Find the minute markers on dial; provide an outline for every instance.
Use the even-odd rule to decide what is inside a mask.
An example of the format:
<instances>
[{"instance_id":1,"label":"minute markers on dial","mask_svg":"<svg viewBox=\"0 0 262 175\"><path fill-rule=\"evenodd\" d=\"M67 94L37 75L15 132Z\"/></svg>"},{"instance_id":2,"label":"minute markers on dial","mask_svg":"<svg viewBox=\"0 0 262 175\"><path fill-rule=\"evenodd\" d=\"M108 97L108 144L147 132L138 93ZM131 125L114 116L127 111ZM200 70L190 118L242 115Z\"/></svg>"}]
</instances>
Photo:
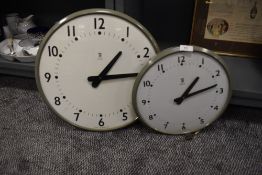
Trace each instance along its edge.
<instances>
[{"instance_id":1,"label":"minute markers on dial","mask_svg":"<svg viewBox=\"0 0 262 175\"><path fill-rule=\"evenodd\" d=\"M105 75L102 79L102 81L107 80L115 79L128 78L132 78L132 79L136 77L138 73L123 73L121 74ZM121 41L121 37L116 34L113 32L109 32L105 31L104 33L109 34L105 36L113 39L113 33L115 37L118 41ZM87 77L87 80L91 83L97 79L98 79L98 75L94 76ZM138 53L138 49L133 46L129 41L127 46L132 48L133 53ZM88 35L88 33L84 33L85 37L88 37L90 38L96 36L90 33L89 33L89 37ZM108 113L109 117L111 115L114 115L114 112L110 111L112 112ZM123 54L124 50L121 50L122 54L120 57L124 55ZM73 44L77 44L75 41ZM110 69L113 69L114 65L113 67ZM116 51L115 55L117 53ZM125 56L126 58L126 53ZM121 57L120 59L122 59ZM123 59L125 59L124 57ZM118 64L117 62L116 64ZM88 114L89 116L89 113Z\"/></svg>"}]
</instances>

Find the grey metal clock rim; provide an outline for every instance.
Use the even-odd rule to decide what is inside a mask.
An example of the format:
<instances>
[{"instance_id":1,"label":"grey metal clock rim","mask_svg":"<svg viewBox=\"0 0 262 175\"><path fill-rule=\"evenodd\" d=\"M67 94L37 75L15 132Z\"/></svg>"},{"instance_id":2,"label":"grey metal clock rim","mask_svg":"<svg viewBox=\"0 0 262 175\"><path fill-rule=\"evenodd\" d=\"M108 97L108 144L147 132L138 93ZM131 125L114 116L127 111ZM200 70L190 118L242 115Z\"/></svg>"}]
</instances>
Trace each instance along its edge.
<instances>
[{"instance_id":1,"label":"grey metal clock rim","mask_svg":"<svg viewBox=\"0 0 262 175\"><path fill-rule=\"evenodd\" d=\"M139 114L138 107L136 101L136 96L139 84L140 84L141 80L147 71L155 64L162 59L163 59L167 56L178 52L186 52L180 50L180 47L171 47L162 51L148 61L147 65L145 66L144 67L138 75L136 79L133 87L132 96L132 101L133 107L136 113L139 118L144 124L148 126L146 121L142 118L140 112ZM212 51L205 48L200 47L196 46L192 46L193 48L193 52L200 52L212 57L213 58L224 68L228 78L229 88L229 94L227 98L226 102L223 108L214 120L211 124L221 116L226 109L230 101L232 94L231 76L225 63L220 57L212 52ZM176 135L182 135L195 133L207 127L209 125L205 125L207 126L199 130L195 130L188 133L182 134L177 134L164 132L157 129L149 126L151 128L154 130L163 134Z\"/></svg>"},{"instance_id":2,"label":"grey metal clock rim","mask_svg":"<svg viewBox=\"0 0 262 175\"><path fill-rule=\"evenodd\" d=\"M56 111L48 101L44 94L41 84L39 76L39 67L42 53L49 39L54 33L57 30L65 24L70 21L76 18L87 15L96 14L104 14L114 16L125 20L132 24L137 28L148 38L156 52L157 53L160 51L159 47L157 43L153 37L147 29L141 24L137 21L131 17L123 13L108 9L93 8L95 9L90 9L78 11L69 15L62 19L53 26L47 33L41 43L39 47L39 50L36 57L35 66L35 77L38 90L40 94L46 103L52 110L55 114L68 123L69 123L74 126L85 130L94 131L106 131L119 129L127 126L131 124L137 120L138 116L132 121L124 125L122 125L118 127L101 130L97 129L84 127L76 124L66 119L57 112Z\"/></svg>"}]
</instances>

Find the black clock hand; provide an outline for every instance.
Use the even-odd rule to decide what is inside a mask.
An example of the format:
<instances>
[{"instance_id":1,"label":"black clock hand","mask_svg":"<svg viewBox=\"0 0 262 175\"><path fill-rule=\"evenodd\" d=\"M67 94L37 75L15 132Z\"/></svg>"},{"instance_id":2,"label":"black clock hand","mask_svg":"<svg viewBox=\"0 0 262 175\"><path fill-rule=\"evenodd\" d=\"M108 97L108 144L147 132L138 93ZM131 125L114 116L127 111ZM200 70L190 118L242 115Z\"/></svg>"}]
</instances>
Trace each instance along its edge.
<instances>
[{"instance_id":1,"label":"black clock hand","mask_svg":"<svg viewBox=\"0 0 262 175\"><path fill-rule=\"evenodd\" d=\"M179 105L181 104L186 97L197 82L199 79L199 77L196 77L193 81L185 91L180 97L174 99L174 102Z\"/></svg>"},{"instance_id":2,"label":"black clock hand","mask_svg":"<svg viewBox=\"0 0 262 175\"><path fill-rule=\"evenodd\" d=\"M122 55L122 51L119 51L115 56L109 63L102 71L92 83L92 87L96 88L100 84L103 79L103 78L109 71L113 66L121 55Z\"/></svg>"},{"instance_id":3,"label":"black clock hand","mask_svg":"<svg viewBox=\"0 0 262 175\"><path fill-rule=\"evenodd\" d=\"M217 84L215 84L206 88L204 88L200 90L193 92L187 95L186 98L191 97L203 92L213 88L217 86Z\"/></svg>"},{"instance_id":4,"label":"black clock hand","mask_svg":"<svg viewBox=\"0 0 262 175\"><path fill-rule=\"evenodd\" d=\"M101 79L104 80L118 79L132 77L136 77L138 73L129 73L127 74L118 74L110 75L106 75ZM88 79L88 81L92 82L97 80L98 76L89 76Z\"/></svg>"}]
</instances>

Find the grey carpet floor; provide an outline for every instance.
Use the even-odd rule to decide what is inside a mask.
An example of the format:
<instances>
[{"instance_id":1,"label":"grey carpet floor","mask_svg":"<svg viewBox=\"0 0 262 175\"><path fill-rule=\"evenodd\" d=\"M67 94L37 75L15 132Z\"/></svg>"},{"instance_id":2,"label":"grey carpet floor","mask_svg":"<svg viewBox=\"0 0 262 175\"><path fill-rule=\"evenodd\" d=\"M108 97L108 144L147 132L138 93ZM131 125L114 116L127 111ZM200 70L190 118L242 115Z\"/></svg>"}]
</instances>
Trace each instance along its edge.
<instances>
[{"instance_id":1,"label":"grey carpet floor","mask_svg":"<svg viewBox=\"0 0 262 175\"><path fill-rule=\"evenodd\" d=\"M93 132L81 130L63 121L54 114L42 100L36 88L34 79L0 75L0 174L104 174L161 174L165 175L170 174L224 174L251 175L262 174L262 109L243 107L230 105L222 117L210 126L197 135L193 139L188 140L183 136L174 136L159 134L143 125L138 121L132 125L126 128L110 132Z\"/></svg>"}]
</instances>

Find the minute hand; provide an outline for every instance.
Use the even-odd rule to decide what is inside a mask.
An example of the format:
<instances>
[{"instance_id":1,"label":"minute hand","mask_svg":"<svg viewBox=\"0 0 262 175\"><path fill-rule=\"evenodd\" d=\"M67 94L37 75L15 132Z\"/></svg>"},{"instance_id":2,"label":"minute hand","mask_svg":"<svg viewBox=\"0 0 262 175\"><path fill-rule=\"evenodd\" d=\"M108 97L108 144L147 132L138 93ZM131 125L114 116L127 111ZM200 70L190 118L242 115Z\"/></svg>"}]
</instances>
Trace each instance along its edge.
<instances>
[{"instance_id":1,"label":"minute hand","mask_svg":"<svg viewBox=\"0 0 262 175\"><path fill-rule=\"evenodd\" d=\"M206 88L204 88L200 90L190 93L186 96L186 98L191 97L203 92L213 88L217 86L217 84L215 84Z\"/></svg>"},{"instance_id":2,"label":"minute hand","mask_svg":"<svg viewBox=\"0 0 262 175\"><path fill-rule=\"evenodd\" d=\"M138 73L129 73L125 74L120 74L106 75L101 79L104 80L118 79L132 77L136 77ZM88 79L88 81L93 82L94 80L95 82L98 77L99 76L97 76L89 76Z\"/></svg>"}]
</instances>

